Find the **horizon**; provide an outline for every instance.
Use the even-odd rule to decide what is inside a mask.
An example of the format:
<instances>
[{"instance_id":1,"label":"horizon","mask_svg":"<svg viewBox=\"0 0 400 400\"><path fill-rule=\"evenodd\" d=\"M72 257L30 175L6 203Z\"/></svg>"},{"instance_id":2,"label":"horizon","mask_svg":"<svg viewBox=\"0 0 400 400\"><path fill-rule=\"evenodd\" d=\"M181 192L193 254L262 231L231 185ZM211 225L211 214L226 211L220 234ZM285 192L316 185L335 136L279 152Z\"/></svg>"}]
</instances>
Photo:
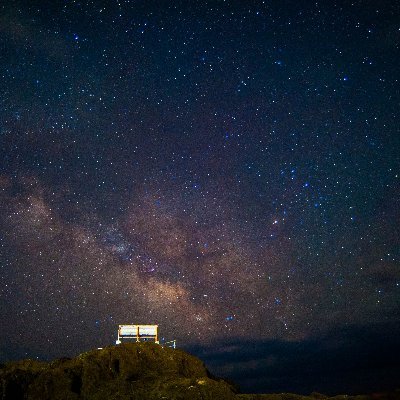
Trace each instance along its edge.
<instances>
[{"instance_id":1,"label":"horizon","mask_svg":"<svg viewBox=\"0 0 400 400\"><path fill-rule=\"evenodd\" d=\"M318 337L312 337L302 341L282 341L277 339L264 341L249 341L232 338L226 342L218 341L208 345L196 343L182 347L178 344L176 348L187 352L201 359L212 374L236 384L242 393L280 393L287 392L308 395L314 392L332 396L343 394L351 395L381 393L399 390L398 378L400 371L400 363L397 356L400 349L400 324L386 324L366 327L349 326L340 331L326 332ZM15 353L0 353L0 363L30 359L49 362L59 358L73 358L84 352L120 345L111 339L109 343L101 343L101 347L91 346L73 353L54 354L51 358L43 354ZM133 340L125 340L120 343L137 343ZM160 345L164 345L165 338L161 338Z\"/></svg>"}]
</instances>

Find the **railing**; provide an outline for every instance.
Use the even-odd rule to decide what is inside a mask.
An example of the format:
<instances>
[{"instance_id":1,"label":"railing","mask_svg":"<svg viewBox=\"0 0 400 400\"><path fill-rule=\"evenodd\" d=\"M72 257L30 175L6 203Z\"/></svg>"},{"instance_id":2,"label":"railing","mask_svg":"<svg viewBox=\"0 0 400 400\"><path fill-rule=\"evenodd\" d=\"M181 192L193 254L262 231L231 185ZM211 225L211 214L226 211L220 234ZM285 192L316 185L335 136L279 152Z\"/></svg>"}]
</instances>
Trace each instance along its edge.
<instances>
[{"instance_id":1,"label":"railing","mask_svg":"<svg viewBox=\"0 0 400 400\"><path fill-rule=\"evenodd\" d=\"M162 346L165 346L170 347L176 349L176 340L174 340L170 341L161 343Z\"/></svg>"}]
</instances>

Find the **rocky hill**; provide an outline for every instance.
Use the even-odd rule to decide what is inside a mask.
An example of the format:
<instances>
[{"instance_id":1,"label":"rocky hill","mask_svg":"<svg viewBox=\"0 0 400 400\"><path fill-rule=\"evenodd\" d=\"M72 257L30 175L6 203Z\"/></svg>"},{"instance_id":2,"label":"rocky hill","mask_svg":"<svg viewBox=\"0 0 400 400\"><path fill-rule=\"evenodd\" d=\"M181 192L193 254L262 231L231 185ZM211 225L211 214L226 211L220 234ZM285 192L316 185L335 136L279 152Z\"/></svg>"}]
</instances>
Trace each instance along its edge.
<instances>
[{"instance_id":1,"label":"rocky hill","mask_svg":"<svg viewBox=\"0 0 400 400\"><path fill-rule=\"evenodd\" d=\"M212 399L273 400L325 400L329 397L317 394L310 397L287 394L265 395L253 395L237 394L234 386L223 380L213 377L199 359L180 350L176 350L150 343L129 343L84 353L73 359L59 359L49 363L30 360L11 362L0 366L0 400L53 400L57 399L62 400L137 400L155 399L204 400ZM379 396L380 400L396 400L396 394ZM355 400L369 400L370 396L356 396ZM352 397L346 396L347 400Z\"/></svg>"}]
</instances>

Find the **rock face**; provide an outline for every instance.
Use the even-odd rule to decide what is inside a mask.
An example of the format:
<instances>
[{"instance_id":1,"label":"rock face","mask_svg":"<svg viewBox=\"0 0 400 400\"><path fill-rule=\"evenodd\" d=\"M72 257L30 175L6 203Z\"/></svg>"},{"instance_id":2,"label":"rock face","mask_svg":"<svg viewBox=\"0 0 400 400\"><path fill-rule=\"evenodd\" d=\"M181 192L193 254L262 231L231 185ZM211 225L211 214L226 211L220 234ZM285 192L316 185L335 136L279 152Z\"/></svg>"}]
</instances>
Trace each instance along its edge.
<instances>
[{"instance_id":1,"label":"rock face","mask_svg":"<svg viewBox=\"0 0 400 400\"><path fill-rule=\"evenodd\" d=\"M212 399L235 399L234 388L224 381L213 378L199 359L180 350L175 350L152 343L128 343L88 352L72 359L61 359L48 363L26 360L8 363L0 369L0 400L12 400L27 399L31 400L78 399L108 400L181 399L199 400Z\"/></svg>"}]
</instances>

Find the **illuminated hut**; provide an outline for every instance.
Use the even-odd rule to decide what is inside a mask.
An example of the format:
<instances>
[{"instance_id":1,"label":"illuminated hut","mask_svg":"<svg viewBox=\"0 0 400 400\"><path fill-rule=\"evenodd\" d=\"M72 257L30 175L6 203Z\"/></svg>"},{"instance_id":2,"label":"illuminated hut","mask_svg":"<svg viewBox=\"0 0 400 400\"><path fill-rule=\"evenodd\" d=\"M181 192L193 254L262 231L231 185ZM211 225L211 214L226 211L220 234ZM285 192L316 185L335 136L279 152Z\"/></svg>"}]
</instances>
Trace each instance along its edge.
<instances>
[{"instance_id":1,"label":"illuminated hut","mask_svg":"<svg viewBox=\"0 0 400 400\"><path fill-rule=\"evenodd\" d=\"M158 325L119 325L118 332L118 338L115 344L120 344L124 340L135 340L136 342L145 341L153 341L159 345L158 330Z\"/></svg>"}]
</instances>

